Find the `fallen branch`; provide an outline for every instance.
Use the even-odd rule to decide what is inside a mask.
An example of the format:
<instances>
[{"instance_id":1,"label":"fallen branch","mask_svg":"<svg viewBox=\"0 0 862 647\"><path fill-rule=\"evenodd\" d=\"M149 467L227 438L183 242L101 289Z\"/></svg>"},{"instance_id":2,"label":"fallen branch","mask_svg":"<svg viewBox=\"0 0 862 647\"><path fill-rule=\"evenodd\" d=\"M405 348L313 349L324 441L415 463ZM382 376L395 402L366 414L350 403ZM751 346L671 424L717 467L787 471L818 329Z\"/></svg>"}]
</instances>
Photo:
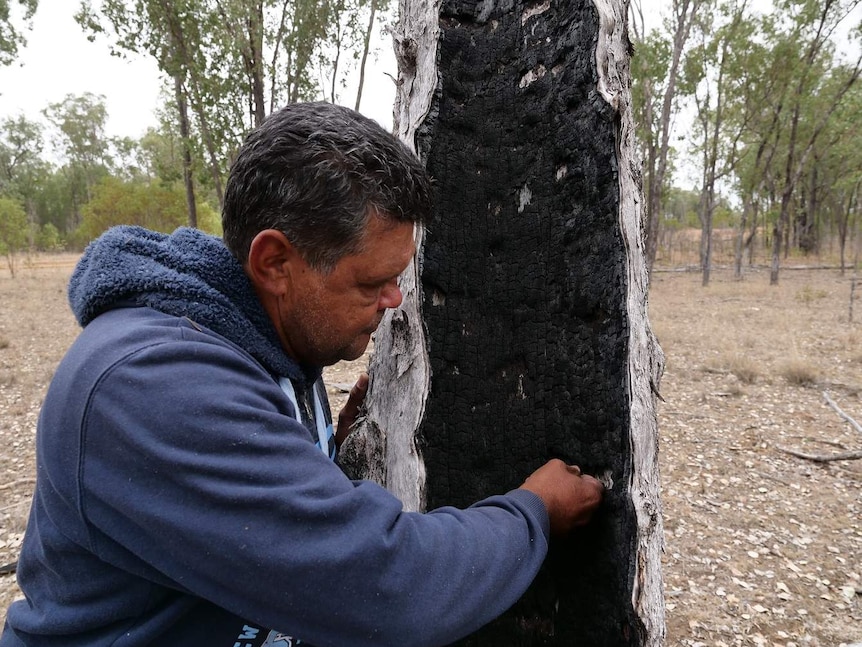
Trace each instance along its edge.
<instances>
[{"instance_id":1,"label":"fallen branch","mask_svg":"<svg viewBox=\"0 0 862 647\"><path fill-rule=\"evenodd\" d=\"M0 486L0 491L4 490L11 489L20 485L34 484L36 481L36 479L32 477L26 477L28 478L23 478L1 485Z\"/></svg>"},{"instance_id":2,"label":"fallen branch","mask_svg":"<svg viewBox=\"0 0 862 647\"><path fill-rule=\"evenodd\" d=\"M776 448L781 451L797 457L816 462L827 462L845 460L853 460L862 459L862 450L844 452L835 454L810 454L779 446Z\"/></svg>"},{"instance_id":3,"label":"fallen branch","mask_svg":"<svg viewBox=\"0 0 862 647\"><path fill-rule=\"evenodd\" d=\"M835 410L839 416L851 425L857 432L862 433L862 427L857 421L847 414L829 397L828 393L824 391L822 395L829 406Z\"/></svg>"}]
</instances>

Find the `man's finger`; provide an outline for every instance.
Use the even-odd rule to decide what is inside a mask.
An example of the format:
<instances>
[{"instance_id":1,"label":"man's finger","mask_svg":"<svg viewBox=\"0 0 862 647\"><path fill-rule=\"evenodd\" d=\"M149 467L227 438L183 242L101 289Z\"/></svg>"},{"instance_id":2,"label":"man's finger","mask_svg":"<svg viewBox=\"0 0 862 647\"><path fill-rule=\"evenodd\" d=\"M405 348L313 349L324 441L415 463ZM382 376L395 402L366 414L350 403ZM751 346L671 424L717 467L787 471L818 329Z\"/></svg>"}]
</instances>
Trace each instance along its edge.
<instances>
[{"instance_id":1,"label":"man's finger","mask_svg":"<svg viewBox=\"0 0 862 647\"><path fill-rule=\"evenodd\" d=\"M368 388L369 378L367 373L362 373L359 377L354 385L349 392L348 399L344 408L343 412L350 411L355 416L367 393Z\"/></svg>"}]
</instances>

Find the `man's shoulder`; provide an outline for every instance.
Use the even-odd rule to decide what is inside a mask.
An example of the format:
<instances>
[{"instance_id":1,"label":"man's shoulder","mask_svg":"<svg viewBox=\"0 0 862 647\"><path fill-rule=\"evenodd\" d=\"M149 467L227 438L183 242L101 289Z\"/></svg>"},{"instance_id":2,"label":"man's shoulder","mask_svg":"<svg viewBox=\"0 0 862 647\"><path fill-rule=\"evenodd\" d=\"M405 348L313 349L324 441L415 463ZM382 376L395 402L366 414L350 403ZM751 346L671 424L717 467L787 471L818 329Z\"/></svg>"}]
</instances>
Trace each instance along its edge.
<instances>
[{"instance_id":1,"label":"man's shoulder","mask_svg":"<svg viewBox=\"0 0 862 647\"><path fill-rule=\"evenodd\" d=\"M100 314L87 325L69 350L58 368L58 374L74 374L73 380L80 386L93 384L116 365L129 361L142 353L152 353L161 347L166 349L163 354L177 361L193 361L195 357L226 353L242 362L260 366L247 351L215 332L187 317L166 314L148 307L129 306L116 308ZM207 353L201 353L202 344L209 348Z\"/></svg>"},{"instance_id":2,"label":"man's shoulder","mask_svg":"<svg viewBox=\"0 0 862 647\"><path fill-rule=\"evenodd\" d=\"M153 345L183 341L219 344L242 350L228 339L188 317L167 314L146 306L131 306L111 309L99 315L84 328L75 344L90 347L98 347L101 353L128 353Z\"/></svg>"}]
</instances>

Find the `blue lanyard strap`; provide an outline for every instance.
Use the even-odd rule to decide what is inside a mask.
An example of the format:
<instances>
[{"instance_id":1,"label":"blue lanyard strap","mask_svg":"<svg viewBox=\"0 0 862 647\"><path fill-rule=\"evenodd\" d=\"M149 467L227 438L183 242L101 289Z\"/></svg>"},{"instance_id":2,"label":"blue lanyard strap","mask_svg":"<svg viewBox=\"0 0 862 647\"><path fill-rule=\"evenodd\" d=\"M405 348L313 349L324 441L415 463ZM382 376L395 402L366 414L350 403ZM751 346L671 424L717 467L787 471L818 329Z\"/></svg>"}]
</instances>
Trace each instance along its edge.
<instances>
[{"instance_id":1,"label":"blue lanyard strap","mask_svg":"<svg viewBox=\"0 0 862 647\"><path fill-rule=\"evenodd\" d=\"M334 459L334 451L330 453L330 438L333 434L332 425L327 425L325 416L323 412L322 403L315 387L311 387L314 411L312 412L308 406L301 408L297 396L293 383L287 377L282 377L278 379L280 386L291 402L296 413L298 421L302 423L308 428L309 426L303 418L303 414L309 418L308 422L317 430L317 445L326 456Z\"/></svg>"}]
</instances>

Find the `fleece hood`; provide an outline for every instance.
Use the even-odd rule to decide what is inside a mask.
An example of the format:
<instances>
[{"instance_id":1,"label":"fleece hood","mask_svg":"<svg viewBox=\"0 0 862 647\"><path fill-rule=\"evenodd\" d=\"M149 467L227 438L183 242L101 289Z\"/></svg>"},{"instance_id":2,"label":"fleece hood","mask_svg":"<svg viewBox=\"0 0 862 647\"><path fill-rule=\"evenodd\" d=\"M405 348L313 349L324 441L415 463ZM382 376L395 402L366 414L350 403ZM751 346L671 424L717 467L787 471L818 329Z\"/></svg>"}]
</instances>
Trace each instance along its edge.
<instances>
[{"instance_id":1,"label":"fleece hood","mask_svg":"<svg viewBox=\"0 0 862 647\"><path fill-rule=\"evenodd\" d=\"M82 328L105 310L131 304L149 307L169 315L188 318L223 336L247 351L272 374L311 384L321 375L319 367L301 367L283 351L275 328L261 305L243 268L220 239L183 226L169 235L134 226L118 226L110 229L88 246L72 274L67 295L73 312Z\"/></svg>"}]
</instances>

